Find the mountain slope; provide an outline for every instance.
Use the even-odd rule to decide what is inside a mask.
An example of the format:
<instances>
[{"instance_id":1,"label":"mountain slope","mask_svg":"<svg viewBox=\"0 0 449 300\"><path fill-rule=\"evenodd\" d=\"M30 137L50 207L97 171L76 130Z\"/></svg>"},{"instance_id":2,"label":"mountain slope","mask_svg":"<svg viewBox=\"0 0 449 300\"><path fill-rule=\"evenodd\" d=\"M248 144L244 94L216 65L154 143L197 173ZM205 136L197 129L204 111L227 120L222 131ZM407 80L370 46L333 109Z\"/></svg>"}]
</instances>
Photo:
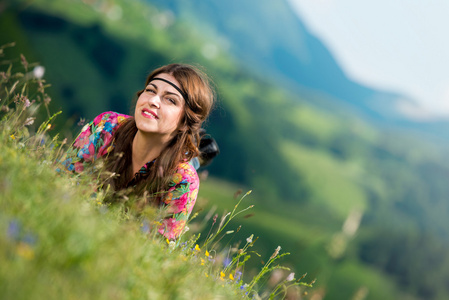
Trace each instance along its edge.
<instances>
[{"instance_id":1,"label":"mountain slope","mask_svg":"<svg viewBox=\"0 0 449 300\"><path fill-rule=\"evenodd\" d=\"M298 91L302 88L327 94L329 99L309 99L322 107L331 106L331 110L345 105L343 109L351 108L367 117L377 120L388 120L394 122L407 120L406 116L397 110L397 101L401 98L405 101L400 95L375 90L354 82L347 77L329 51L321 41L311 34L286 1L259 1L251 0L245 1L231 0L226 2L215 0L208 1L146 0L150 3L169 9L182 19L195 25L198 31L207 34L211 40L225 39L230 51L235 55L239 62L256 73L260 72L277 84ZM336 100L338 105L333 104Z\"/></svg>"}]
</instances>

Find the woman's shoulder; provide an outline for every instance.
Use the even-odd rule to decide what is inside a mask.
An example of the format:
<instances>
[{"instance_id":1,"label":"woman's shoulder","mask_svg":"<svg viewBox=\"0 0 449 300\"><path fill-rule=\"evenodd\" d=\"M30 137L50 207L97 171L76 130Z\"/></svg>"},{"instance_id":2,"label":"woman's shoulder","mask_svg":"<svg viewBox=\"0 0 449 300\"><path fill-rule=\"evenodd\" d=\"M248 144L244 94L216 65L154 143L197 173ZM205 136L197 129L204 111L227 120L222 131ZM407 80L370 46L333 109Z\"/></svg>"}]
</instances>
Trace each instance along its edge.
<instances>
[{"instance_id":1,"label":"woman's shoulder","mask_svg":"<svg viewBox=\"0 0 449 300\"><path fill-rule=\"evenodd\" d=\"M188 162L180 162L177 166L175 174L173 176L173 181L175 184L184 183L198 183L199 185L199 180L198 175L194 167Z\"/></svg>"},{"instance_id":2,"label":"woman's shoulder","mask_svg":"<svg viewBox=\"0 0 449 300\"><path fill-rule=\"evenodd\" d=\"M107 124L105 123L114 124L112 125L120 124L127 119L131 117L131 116L111 111L107 111L102 113L94 118L93 123L94 125L99 126Z\"/></svg>"}]
</instances>

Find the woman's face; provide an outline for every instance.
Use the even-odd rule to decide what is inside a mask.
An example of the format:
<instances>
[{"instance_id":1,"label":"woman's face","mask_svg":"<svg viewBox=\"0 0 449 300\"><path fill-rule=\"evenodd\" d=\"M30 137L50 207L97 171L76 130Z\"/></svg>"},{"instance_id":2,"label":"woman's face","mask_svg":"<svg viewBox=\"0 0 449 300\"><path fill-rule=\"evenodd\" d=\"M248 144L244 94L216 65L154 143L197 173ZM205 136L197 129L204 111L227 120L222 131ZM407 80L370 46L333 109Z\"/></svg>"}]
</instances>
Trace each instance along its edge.
<instances>
[{"instance_id":1,"label":"woman's face","mask_svg":"<svg viewBox=\"0 0 449 300\"><path fill-rule=\"evenodd\" d=\"M146 87L144 91L139 97L136 104L135 115L136 126L141 133L148 134L160 134L164 140L166 137L168 142L176 133L179 127L184 111L185 101L181 94L172 86L168 83L153 78ZM179 82L172 76L166 73L155 75L155 78L161 78L170 82L180 88Z\"/></svg>"}]
</instances>

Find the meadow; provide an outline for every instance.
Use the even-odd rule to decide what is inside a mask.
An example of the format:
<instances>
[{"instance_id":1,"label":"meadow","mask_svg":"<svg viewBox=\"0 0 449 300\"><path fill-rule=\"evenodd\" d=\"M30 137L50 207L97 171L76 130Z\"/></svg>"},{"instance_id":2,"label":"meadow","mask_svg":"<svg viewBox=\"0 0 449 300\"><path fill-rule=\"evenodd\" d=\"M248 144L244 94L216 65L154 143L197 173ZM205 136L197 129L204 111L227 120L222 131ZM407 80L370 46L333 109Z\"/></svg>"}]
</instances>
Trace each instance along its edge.
<instances>
[{"instance_id":1,"label":"meadow","mask_svg":"<svg viewBox=\"0 0 449 300\"><path fill-rule=\"evenodd\" d=\"M251 208L244 203L250 192L240 196L231 207L232 211L211 219L193 220L189 225L192 229L177 241L165 240L155 232L159 216L158 210L150 207L138 213L130 209L133 199L121 204L109 205L104 201L109 192L98 188L98 179L87 172L74 176L58 170L58 161L71 142L56 133L54 120L58 113L51 115L48 106L51 100L45 90L48 85L23 55L19 58L1 57L5 67L0 74L1 100L0 141L0 239L0 294L6 299L229 299L255 298L260 299L274 299L283 298L287 292L298 296L305 293L304 288L310 286L301 276L278 264L278 260L287 254L279 247L273 250L271 254L261 257L250 251L257 239L239 234L240 243L223 242L234 232L227 227L228 222ZM252 276L245 274L245 263L252 256L265 260L265 264ZM277 270L282 270L281 276L270 285L266 284L270 274ZM0 53L2 57L9 47L3 46ZM203 233L194 229L204 229ZM203 240L197 239L203 234Z\"/></svg>"}]
</instances>

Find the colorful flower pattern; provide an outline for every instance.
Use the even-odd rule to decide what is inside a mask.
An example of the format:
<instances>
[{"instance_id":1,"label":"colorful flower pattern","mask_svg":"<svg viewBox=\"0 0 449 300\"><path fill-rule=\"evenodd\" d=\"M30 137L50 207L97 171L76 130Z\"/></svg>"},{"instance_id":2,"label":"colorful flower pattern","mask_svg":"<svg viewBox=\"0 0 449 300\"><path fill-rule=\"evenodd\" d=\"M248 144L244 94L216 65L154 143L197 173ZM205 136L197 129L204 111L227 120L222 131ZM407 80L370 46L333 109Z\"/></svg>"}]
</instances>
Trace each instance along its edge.
<instances>
[{"instance_id":1,"label":"colorful flower pattern","mask_svg":"<svg viewBox=\"0 0 449 300\"><path fill-rule=\"evenodd\" d=\"M78 173L83 171L87 165L91 164L111 151L114 146L112 143L114 133L123 121L130 117L130 116L113 112L104 112L98 116L90 123L84 126L81 132L74 142L73 146L67 153L67 157L62 163L66 170ZM180 162L175 173L172 178L169 189L162 200L166 207L166 212L170 216L161 221L158 232L168 239L172 240L178 238L183 231L186 223L191 213L197 197L199 186L199 179L195 169L192 165L186 162ZM153 162L147 162L139 171L136 175L147 173Z\"/></svg>"}]
</instances>

